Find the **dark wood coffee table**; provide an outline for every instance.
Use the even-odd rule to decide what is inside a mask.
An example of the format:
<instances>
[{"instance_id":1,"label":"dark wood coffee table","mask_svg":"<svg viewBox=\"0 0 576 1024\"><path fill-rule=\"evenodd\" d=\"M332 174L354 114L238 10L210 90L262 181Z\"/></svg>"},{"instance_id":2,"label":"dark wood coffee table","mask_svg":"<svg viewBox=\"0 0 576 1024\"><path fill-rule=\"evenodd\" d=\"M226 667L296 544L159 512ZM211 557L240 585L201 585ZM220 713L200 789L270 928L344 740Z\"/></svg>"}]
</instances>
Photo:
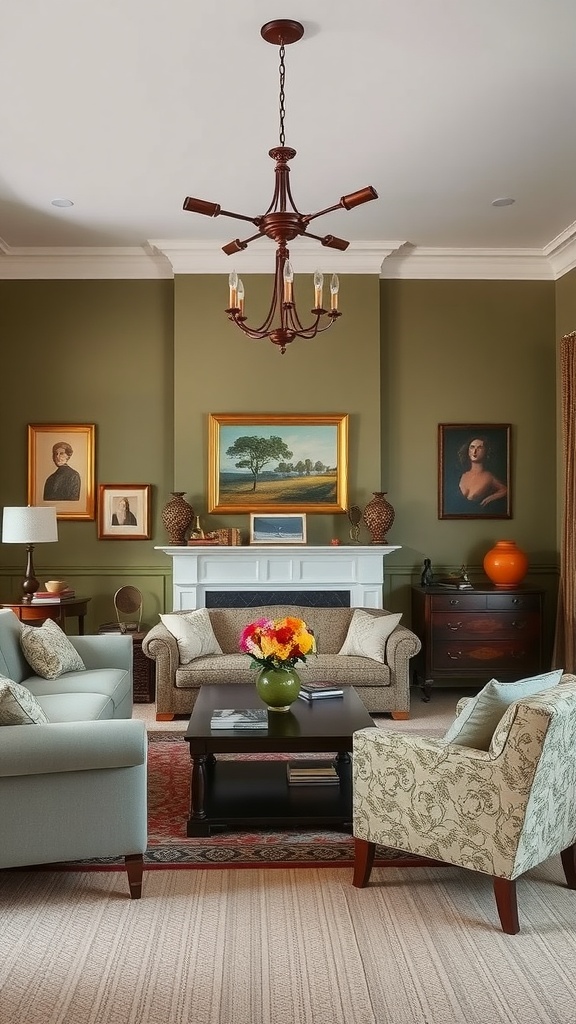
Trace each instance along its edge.
<instances>
[{"instance_id":1,"label":"dark wood coffee table","mask_svg":"<svg viewBox=\"0 0 576 1024\"><path fill-rule=\"evenodd\" d=\"M264 706L252 685L206 685L201 687L184 739L189 744L191 761L191 803L187 829L188 836L208 836L213 830L254 828L303 827L350 829L352 821L351 749L353 732L375 724L354 689L345 686L343 697L306 702L298 698L288 713L269 712L267 730L210 730L212 711L218 708L255 708ZM285 760L217 759L219 754L322 753L335 753L334 762L340 778L340 785L288 785Z\"/></svg>"}]
</instances>

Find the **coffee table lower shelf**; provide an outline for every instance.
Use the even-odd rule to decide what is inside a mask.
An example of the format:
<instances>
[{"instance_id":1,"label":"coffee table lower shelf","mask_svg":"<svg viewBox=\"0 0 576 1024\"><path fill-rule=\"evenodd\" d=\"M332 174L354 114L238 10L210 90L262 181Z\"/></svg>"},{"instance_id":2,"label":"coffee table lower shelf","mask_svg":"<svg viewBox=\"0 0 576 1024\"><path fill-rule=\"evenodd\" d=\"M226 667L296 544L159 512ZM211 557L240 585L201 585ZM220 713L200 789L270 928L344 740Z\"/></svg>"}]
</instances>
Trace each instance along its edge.
<instances>
[{"instance_id":1,"label":"coffee table lower shelf","mask_svg":"<svg viewBox=\"0 0 576 1024\"><path fill-rule=\"evenodd\" d=\"M213 831L301 827L320 828L348 831L352 829L352 802L351 761L346 755L337 757L334 763L340 778L340 785L288 784L285 760L249 761L232 760L218 761L208 756L204 758L193 758L191 808L186 833L190 837L209 836Z\"/></svg>"}]
</instances>

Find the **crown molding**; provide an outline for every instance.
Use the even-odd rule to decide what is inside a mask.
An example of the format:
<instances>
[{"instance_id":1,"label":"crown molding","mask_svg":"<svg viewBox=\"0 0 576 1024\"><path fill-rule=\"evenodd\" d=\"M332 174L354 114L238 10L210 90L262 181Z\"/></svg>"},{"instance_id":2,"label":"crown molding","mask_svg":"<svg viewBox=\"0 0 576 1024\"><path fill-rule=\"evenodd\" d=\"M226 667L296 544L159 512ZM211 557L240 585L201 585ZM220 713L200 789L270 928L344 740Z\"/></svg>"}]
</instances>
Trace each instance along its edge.
<instances>
[{"instance_id":1,"label":"crown molding","mask_svg":"<svg viewBox=\"0 0 576 1024\"><path fill-rule=\"evenodd\" d=\"M576 267L576 221L562 232L545 247L543 251L552 266L556 280L568 272Z\"/></svg>"},{"instance_id":2,"label":"crown molding","mask_svg":"<svg viewBox=\"0 0 576 1024\"><path fill-rule=\"evenodd\" d=\"M300 241L293 241L290 251L297 273L312 273L318 269L324 273L377 275L384 279L509 280L557 280L576 267L576 221L542 249L533 248L517 249L443 248L421 247L400 241L354 242L343 252ZM269 274L273 269L274 246L267 239L240 253L232 260L223 253L218 241L149 240L143 247L11 247L0 238L0 280L35 279L65 280L144 279L172 279L174 275L228 274L233 268L242 273Z\"/></svg>"},{"instance_id":3,"label":"crown molding","mask_svg":"<svg viewBox=\"0 0 576 1024\"><path fill-rule=\"evenodd\" d=\"M392 254L385 262L380 276L385 279L439 279L462 280L555 280L555 274L552 265L539 249L448 249L405 246L404 251Z\"/></svg>"},{"instance_id":4,"label":"crown molding","mask_svg":"<svg viewBox=\"0 0 576 1024\"><path fill-rule=\"evenodd\" d=\"M209 242L162 240L150 240L149 245L169 260L175 274L227 274L234 269L240 273L269 274L274 270L275 247L265 238L260 243L256 242L252 247L231 257L222 252L221 242ZM364 242L352 242L347 250L343 252L295 240L289 245L290 258L297 273L314 273L316 269L327 274L333 272L349 274L379 274L384 260L403 245L402 241Z\"/></svg>"},{"instance_id":5,"label":"crown molding","mask_svg":"<svg viewBox=\"0 0 576 1024\"><path fill-rule=\"evenodd\" d=\"M57 280L80 279L84 280L99 279L171 279L173 275L170 263L160 254L149 249L136 247L62 247L58 248L38 247L10 247L0 238L0 280L35 279Z\"/></svg>"}]
</instances>

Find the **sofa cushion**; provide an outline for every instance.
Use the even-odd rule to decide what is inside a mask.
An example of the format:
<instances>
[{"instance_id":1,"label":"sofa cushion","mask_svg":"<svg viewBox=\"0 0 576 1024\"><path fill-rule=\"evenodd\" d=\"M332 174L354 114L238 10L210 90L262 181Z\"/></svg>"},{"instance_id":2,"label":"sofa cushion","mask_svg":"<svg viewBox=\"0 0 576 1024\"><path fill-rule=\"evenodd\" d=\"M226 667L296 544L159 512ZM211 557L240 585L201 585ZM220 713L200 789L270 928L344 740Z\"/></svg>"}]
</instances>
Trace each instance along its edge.
<instances>
[{"instance_id":1,"label":"sofa cushion","mask_svg":"<svg viewBox=\"0 0 576 1024\"><path fill-rule=\"evenodd\" d=\"M32 693L24 686L4 677L0 677L0 725L42 724L46 724L49 720L42 708Z\"/></svg>"},{"instance_id":2,"label":"sofa cushion","mask_svg":"<svg viewBox=\"0 0 576 1024\"><path fill-rule=\"evenodd\" d=\"M73 671L80 671L85 669L84 662L60 626L51 619L47 619L40 627L22 625L20 643L25 657L34 672L46 679L55 679L64 672Z\"/></svg>"},{"instance_id":3,"label":"sofa cushion","mask_svg":"<svg viewBox=\"0 0 576 1024\"><path fill-rule=\"evenodd\" d=\"M443 737L446 742L488 751L494 732L506 709L517 700L534 695L557 686L561 680L563 669L558 669L550 672L509 683L502 683L494 678L474 697L467 702Z\"/></svg>"},{"instance_id":4,"label":"sofa cushion","mask_svg":"<svg viewBox=\"0 0 576 1024\"><path fill-rule=\"evenodd\" d=\"M49 681L37 676L31 676L26 681L26 685L34 696L41 701L48 695L87 694L97 694L112 699L114 707L118 707L125 699L131 690L131 680L130 673L124 669L102 668L104 669L87 669L81 672L72 672L61 675L57 680Z\"/></svg>"},{"instance_id":5,"label":"sofa cushion","mask_svg":"<svg viewBox=\"0 0 576 1024\"><path fill-rule=\"evenodd\" d=\"M111 698L101 693L77 693L58 693L38 695L37 700L51 723L109 720L114 719L114 705Z\"/></svg>"},{"instance_id":6,"label":"sofa cushion","mask_svg":"<svg viewBox=\"0 0 576 1024\"><path fill-rule=\"evenodd\" d=\"M345 641L338 654L345 656L358 656L372 659L384 664L386 643L389 636L399 623L402 617L401 613L373 617L368 613L360 609L356 609L353 614Z\"/></svg>"},{"instance_id":7,"label":"sofa cushion","mask_svg":"<svg viewBox=\"0 0 576 1024\"><path fill-rule=\"evenodd\" d=\"M223 653L216 639L207 609L199 609L183 614L161 614L160 618L162 622L177 641L181 664L187 664L194 659L210 655L219 655Z\"/></svg>"}]
</instances>

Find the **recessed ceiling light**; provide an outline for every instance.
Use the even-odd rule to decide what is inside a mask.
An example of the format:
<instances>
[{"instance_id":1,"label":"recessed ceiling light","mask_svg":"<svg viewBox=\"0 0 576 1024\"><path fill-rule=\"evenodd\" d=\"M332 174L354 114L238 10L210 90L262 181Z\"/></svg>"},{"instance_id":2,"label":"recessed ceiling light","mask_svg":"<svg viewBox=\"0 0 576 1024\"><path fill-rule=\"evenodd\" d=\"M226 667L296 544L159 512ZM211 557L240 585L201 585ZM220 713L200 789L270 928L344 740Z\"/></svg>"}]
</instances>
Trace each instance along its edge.
<instances>
[{"instance_id":1,"label":"recessed ceiling light","mask_svg":"<svg viewBox=\"0 0 576 1024\"><path fill-rule=\"evenodd\" d=\"M60 198L51 200L51 205L61 208L66 208L71 207L75 204L71 200L63 198Z\"/></svg>"},{"instance_id":2,"label":"recessed ceiling light","mask_svg":"<svg viewBox=\"0 0 576 1024\"><path fill-rule=\"evenodd\" d=\"M494 207L503 207L512 205L515 203L515 199L508 197L504 198L499 198L492 201L491 205Z\"/></svg>"}]
</instances>

